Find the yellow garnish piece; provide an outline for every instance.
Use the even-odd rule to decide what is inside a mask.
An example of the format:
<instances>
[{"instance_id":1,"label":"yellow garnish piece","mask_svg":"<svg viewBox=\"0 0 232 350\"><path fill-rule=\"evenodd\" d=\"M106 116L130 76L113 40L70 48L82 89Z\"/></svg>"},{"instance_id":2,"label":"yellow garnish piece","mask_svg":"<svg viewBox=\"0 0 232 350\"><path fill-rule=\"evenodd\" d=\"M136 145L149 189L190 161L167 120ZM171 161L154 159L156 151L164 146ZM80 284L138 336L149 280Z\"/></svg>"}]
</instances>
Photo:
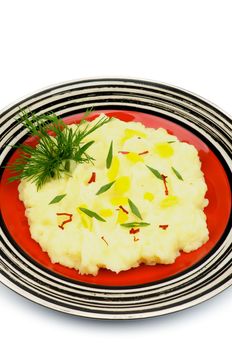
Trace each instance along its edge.
<instances>
[{"instance_id":1,"label":"yellow garnish piece","mask_svg":"<svg viewBox=\"0 0 232 350\"><path fill-rule=\"evenodd\" d=\"M139 154L133 152L129 152L131 153L126 154L126 158L132 162L132 163L143 162L144 162L144 158L139 155Z\"/></svg>"},{"instance_id":2,"label":"yellow garnish piece","mask_svg":"<svg viewBox=\"0 0 232 350\"><path fill-rule=\"evenodd\" d=\"M124 135L130 138L136 136L142 137L143 138L147 138L147 135L143 132L139 130L137 130L126 128L128 129L125 129L124 133L126 134Z\"/></svg>"},{"instance_id":3,"label":"yellow garnish piece","mask_svg":"<svg viewBox=\"0 0 232 350\"><path fill-rule=\"evenodd\" d=\"M46 226L51 224L52 223L50 219L44 219L42 222L43 225L47 225ZM59 222L58 221L57 219L57 221L60 226L60 223L61 225L63 221L61 217L57 217L60 219Z\"/></svg>"},{"instance_id":4,"label":"yellow garnish piece","mask_svg":"<svg viewBox=\"0 0 232 350\"><path fill-rule=\"evenodd\" d=\"M144 199L150 201L152 201L154 199L154 195L150 192L146 192L145 194L144 192Z\"/></svg>"},{"instance_id":5,"label":"yellow garnish piece","mask_svg":"<svg viewBox=\"0 0 232 350\"><path fill-rule=\"evenodd\" d=\"M120 166L119 158L117 156L113 156L111 165L107 172L107 175L110 182L113 181L114 181L118 174L119 170L119 164Z\"/></svg>"},{"instance_id":6,"label":"yellow garnish piece","mask_svg":"<svg viewBox=\"0 0 232 350\"><path fill-rule=\"evenodd\" d=\"M122 194L128 191L130 187L131 181L129 176L122 176L118 178L117 177L115 184L114 183L114 188L115 192L119 193L117 194Z\"/></svg>"},{"instance_id":7,"label":"yellow garnish piece","mask_svg":"<svg viewBox=\"0 0 232 350\"><path fill-rule=\"evenodd\" d=\"M123 143L127 141L129 139L135 136L137 136L143 138L147 138L147 135L145 133L138 130L130 129L125 129L123 138L121 139L121 143L123 146Z\"/></svg>"},{"instance_id":8,"label":"yellow garnish piece","mask_svg":"<svg viewBox=\"0 0 232 350\"><path fill-rule=\"evenodd\" d=\"M110 209L102 209L99 211L99 215L103 216L104 217L109 217L113 215L113 211Z\"/></svg>"},{"instance_id":9,"label":"yellow garnish piece","mask_svg":"<svg viewBox=\"0 0 232 350\"><path fill-rule=\"evenodd\" d=\"M112 197L111 200L112 205L118 206L120 205L124 205L128 203L128 201L126 197L122 197L118 196L116 197Z\"/></svg>"},{"instance_id":10,"label":"yellow garnish piece","mask_svg":"<svg viewBox=\"0 0 232 350\"><path fill-rule=\"evenodd\" d=\"M168 143L158 143L160 144L156 144L154 149L155 153L156 153L162 158L167 158L171 157L174 153L173 147Z\"/></svg>"},{"instance_id":11,"label":"yellow garnish piece","mask_svg":"<svg viewBox=\"0 0 232 350\"><path fill-rule=\"evenodd\" d=\"M160 206L163 208L165 208L173 206L177 204L178 204L179 200L178 201L178 197L171 195L168 196L160 202Z\"/></svg>"},{"instance_id":12,"label":"yellow garnish piece","mask_svg":"<svg viewBox=\"0 0 232 350\"><path fill-rule=\"evenodd\" d=\"M92 226L93 222L92 218L88 216L79 209L79 207L85 208L87 208L87 205L85 204L80 204L76 209L77 212L80 216L82 225L86 228L90 230L90 231L92 230Z\"/></svg>"},{"instance_id":13,"label":"yellow garnish piece","mask_svg":"<svg viewBox=\"0 0 232 350\"><path fill-rule=\"evenodd\" d=\"M128 219L128 214L127 214L120 209L118 212L117 224L118 223L122 224L125 223Z\"/></svg>"}]
</instances>

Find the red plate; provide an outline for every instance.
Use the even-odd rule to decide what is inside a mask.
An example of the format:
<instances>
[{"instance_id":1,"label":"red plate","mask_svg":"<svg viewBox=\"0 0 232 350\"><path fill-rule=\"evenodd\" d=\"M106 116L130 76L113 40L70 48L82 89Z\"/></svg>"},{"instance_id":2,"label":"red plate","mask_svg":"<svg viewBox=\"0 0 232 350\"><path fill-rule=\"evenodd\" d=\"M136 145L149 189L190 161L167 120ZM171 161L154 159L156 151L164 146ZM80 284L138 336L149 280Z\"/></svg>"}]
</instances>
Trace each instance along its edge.
<instances>
[{"instance_id":1,"label":"red plate","mask_svg":"<svg viewBox=\"0 0 232 350\"><path fill-rule=\"evenodd\" d=\"M39 264L48 269L65 277L88 283L109 286L126 286L142 284L156 281L167 278L183 271L196 264L210 252L223 235L228 221L231 209L231 193L228 179L225 171L219 160L210 148L199 138L191 132L177 124L162 118L138 112L109 110L111 111L104 111L107 115L116 117L124 121L135 121L143 123L145 126L154 128L163 127L171 134L177 136L180 140L191 144L195 146L199 152L199 156L202 163L202 168L208 188L206 196L209 200L209 205L205 210L210 237L207 243L195 251L190 253L181 253L174 264L150 266L142 265L124 272L116 273L103 269L100 270L97 276L85 275L80 275L76 270L65 267L59 264L52 264L47 254L42 251L39 245L30 236L27 220L24 214L25 209L23 204L18 198L18 181L10 184L6 181L10 175L9 170L6 169L3 174L0 191L0 203L3 219L8 230L11 236L21 249ZM77 123L82 116L81 114L64 119L68 123ZM10 164L19 156L16 150L9 162ZM88 119L91 120L98 116L100 112L92 113ZM35 144L35 140L29 138L26 142L31 144Z\"/></svg>"}]
</instances>

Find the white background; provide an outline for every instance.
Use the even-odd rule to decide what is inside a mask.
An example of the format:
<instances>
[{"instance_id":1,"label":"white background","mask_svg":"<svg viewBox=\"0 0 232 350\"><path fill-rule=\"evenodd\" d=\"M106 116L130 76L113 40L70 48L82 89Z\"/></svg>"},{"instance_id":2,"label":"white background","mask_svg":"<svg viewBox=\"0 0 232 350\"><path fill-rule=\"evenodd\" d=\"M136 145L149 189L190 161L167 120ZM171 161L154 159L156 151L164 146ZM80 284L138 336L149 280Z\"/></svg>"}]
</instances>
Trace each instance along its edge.
<instances>
[{"instance_id":1,"label":"white background","mask_svg":"<svg viewBox=\"0 0 232 350\"><path fill-rule=\"evenodd\" d=\"M183 1L179 0L141 1L120 0L114 1L77 1L24 1L0 0L0 109L20 98L48 85L74 79L93 77L132 77L162 81L185 88L210 100L232 115L232 90L231 86L232 74L232 28L230 0L211 1L205 0ZM1 334L0 339L1 349L63 349L87 347L97 349L106 349L113 346L134 349L146 348L163 350L168 348L177 349L218 349L222 347L222 339L229 347L232 322L232 293L229 289L210 300L193 308L171 315L148 320L123 322L97 321L68 316L44 308L25 299L1 285L0 290L1 296L0 300Z\"/></svg>"}]
</instances>

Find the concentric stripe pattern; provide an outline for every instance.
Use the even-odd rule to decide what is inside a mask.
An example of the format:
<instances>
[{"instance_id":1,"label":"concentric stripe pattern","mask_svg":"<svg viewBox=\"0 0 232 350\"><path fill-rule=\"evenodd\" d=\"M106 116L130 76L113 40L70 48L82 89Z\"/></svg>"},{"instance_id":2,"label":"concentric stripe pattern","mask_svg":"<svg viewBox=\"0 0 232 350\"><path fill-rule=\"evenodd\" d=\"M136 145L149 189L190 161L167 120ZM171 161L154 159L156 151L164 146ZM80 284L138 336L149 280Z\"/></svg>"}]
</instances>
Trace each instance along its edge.
<instances>
[{"instance_id":1,"label":"concentric stripe pattern","mask_svg":"<svg viewBox=\"0 0 232 350\"><path fill-rule=\"evenodd\" d=\"M1 281L6 285L20 294L38 303L56 310L76 315L95 318L112 319L123 319L142 318L161 315L180 310L197 304L215 295L231 285L232 281L232 243L231 220L220 241L210 254L194 267L180 274L159 282L128 287L108 287L91 285L74 281L64 278L41 267L30 259L12 240L2 220L1 225L1 256L0 261ZM107 109L119 109L140 111L164 117L191 129L214 147L230 178L232 169L231 119L228 115L210 103L197 96L178 88L159 83L127 79L94 79L71 82L57 85L42 91L22 100L1 112L0 117L1 132L0 143L1 150L0 163L4 164L8 158L11 148L6 146L20 141L26 136L26 131L22 126L18 126L14 118L18 115L19 108L28 109L38 114L52 111L63 117L70 116L92 107L96 110Z\"/></svg>"}]
</instances>

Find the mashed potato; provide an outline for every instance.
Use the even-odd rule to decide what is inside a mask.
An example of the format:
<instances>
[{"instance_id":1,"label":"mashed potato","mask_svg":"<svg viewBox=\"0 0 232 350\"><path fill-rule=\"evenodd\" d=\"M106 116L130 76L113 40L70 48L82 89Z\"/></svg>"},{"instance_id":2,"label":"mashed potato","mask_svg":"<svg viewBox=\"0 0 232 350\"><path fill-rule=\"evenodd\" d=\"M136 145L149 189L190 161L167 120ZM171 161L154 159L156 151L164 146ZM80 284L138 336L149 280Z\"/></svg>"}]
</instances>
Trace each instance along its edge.
<instances>
[{"instance_id":1,"label":"mashed potato","mask_svg":"<svg viewBox=\"0 0 232 350\"><path fill-rule=\"evenodd\" d=\"M19 196L25 205L32 238L39 243L43 251L47 252L52 262L61 264L76 269L82 274L96 275L101 267L117 272L135 267L142 263L149 264L172 264L182 251L190 252L198 248L208 240L208 232L205 215L203 210L207 203L205 196L207 189L197 151L194 146L181 142L162 128L156 129L146 128L140 123L131 122L129 123L115 119L104 125L86 138L85 141L96 141L87 152L95 159L94 163L73 164L71 176L65 175L60 179L50 181L37 191L35 184L22 180L19 186ZM106 160L112 140L113 142L113 155L111 166L107 169ZM103 221L88 215L79 208L85 208L97 214ZM101 187L113 182L112 186L104 193L96 194ZM48 204L58 195L65 195L58 203ZM137 213L129 204L128 199L138 209ZM75 129L75 124L68 127ZM143 226L140 222L148 224ZM91 123L96 123L97 119Z\"/></svg>"}]
</instances>

